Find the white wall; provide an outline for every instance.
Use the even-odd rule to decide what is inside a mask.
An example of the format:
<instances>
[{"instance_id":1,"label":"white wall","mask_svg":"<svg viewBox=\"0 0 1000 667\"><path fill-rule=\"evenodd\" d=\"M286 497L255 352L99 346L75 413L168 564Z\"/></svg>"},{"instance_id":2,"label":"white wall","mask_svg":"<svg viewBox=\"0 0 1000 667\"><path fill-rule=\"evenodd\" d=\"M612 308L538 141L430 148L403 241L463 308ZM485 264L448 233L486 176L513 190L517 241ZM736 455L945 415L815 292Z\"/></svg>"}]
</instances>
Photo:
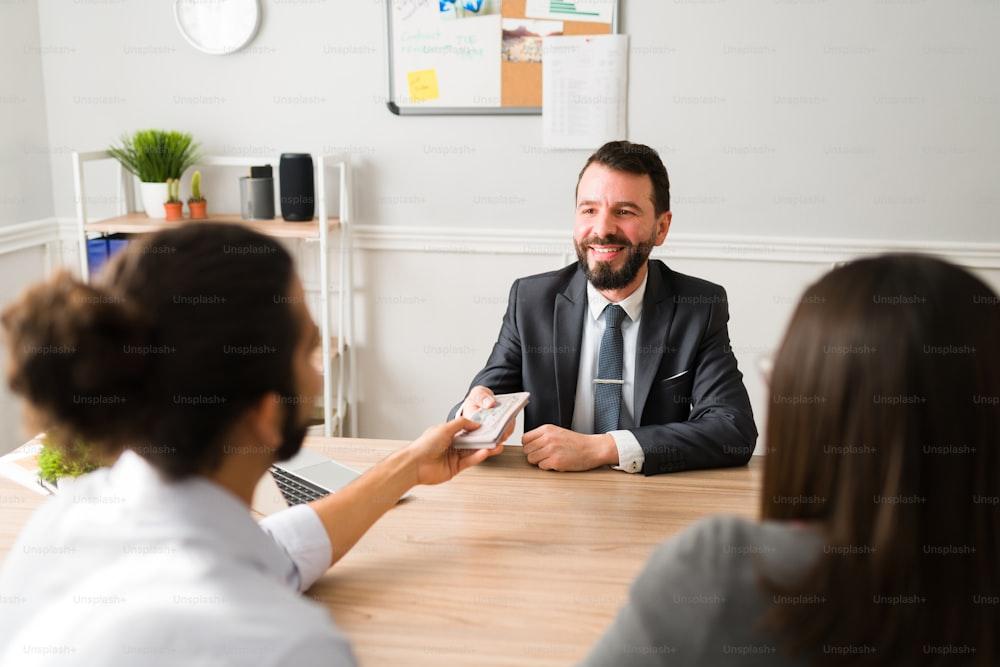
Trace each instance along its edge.
<instances>
[{"instance_id":1,"label":"white wall","mask_svg":"<svg viewBox=\"0 0 1000 667\"><path fill-rule=\"evenodd\" d=\"M674 180L676 232L998 241L996 167L1000 148L999 3L985 0L761 0L624 0L623 28L631 35L629 137L661 148ZM282 150L340 148L356 153L361 163L358 215L365 223L535 229L566 225L574 181L585 153L542 151L540 118L394 117L385 109L384 1L265 0L262 31L245 52L223 57L201 55L189 47L174 27L171 2L40 0L40 14L51 143L54 148L102 148L126 131L152 125L192 131L211 152L269 155ZM72 215L72 191L68 158L53 162L57 215Z\"/></svg>"},{"instance_id":2,"label":"white wall","mask_svg":"<svg viewBox=\"0 0 1000 667\"><path fill-rule=\"evenodd\" d=\"M354 231L356 365L359 370L356 392L359 435L403 440L417 436L426 426L443 420L488 356L498 332L512 281L518 277L564 267L573 260L569 232L495 230L365 225ZM841 239L758 238L732 235L695 236L670 234L665 245L652 254L675 270L724 284L729 295L731 343L749 392L759 430L763 433L769 395L759 370L760 359L773 353L803 289L836 264L859 256L888 252L929 252L971 269L1000 294L1000 243L859 242ZM318 311L315 245L288 245L298 262L314 314ZM70 266L76 265L76 242L65 223L61 255ZM762 437L756 453L765 452Z\"/></svg>"},{"instance_id":3,"label":"white wall","mask_svg":"<svg viewBox=\"0 0 1000 667\"><path fill-rule=\"evenodd\" d=\"M973 240L999 240L997 170L1000 153L1000 76L996 67L1000 59L1000 2L978 0L712 0L626 1L628 30L634 35L630 87L631 135L663 147L679 201L674 211L678 231L850 238Z\"/></svg>"},{"instance_id":4,"label":"white wall","mask_svg":"<svg viewBox=\"0 0 1000 667\"><path fill-rule=\"evenodd\" d=\"M15 296L22 286L43 276L45 268L43 247L34 244L38 238L33 232L24 230L25 224L52 216L53 208L42 62L49 54L40 39L36 3L32 1L0 2L0 230L5 230L8 238L0 243L0 306ZM18 426L20 421L19 409L4 382L0 382L0 454L7 451L24 440L23 433ZM7 358L4 343L0 338L0 359Z\"/></svg>"},{"instance_id":5,"label":"white wall","mask_svg":"<svg viewBox=\"0 0 1000 667\"><path fill-rule=\"evenodd\" d=\"M624 0L623 29L631 35L629 138L658 147L672 175L675 222L667 249L672 267L723 283L731 293L733 340L762 424L763 392L755 367L757 357L775 345L796 293L835 260L905 242L984 266L994 286L1000 228L997 223L1000 89L995 63L1000 62L1000 4L987 0L763 0ZM44 70L45 113L56 217L66 219L74 214L69 150L103 148L123 133L147 126L190 130L209 152L253 156L295 150L348 152L354 156L359 252L356 262L361 433L369 436L408 437L442 417L489 353L513 278L563 265L567 259L573 185L586 151L544 151L539 117L394 117L384 108L384 1L264 0L263 28L248 50L215 58L194 52L174 28L170 2L127 0L40 0L38 57ZM113 202L109 170L94 175L88 206L98 213ZM235 174L207 174L209 200L234 202ZM30 29L30 2L3 11L23 12ZM23 279L0 266L0 279Z\"/></svg>"},{"instance_id":6,"label":"white wall","mask_svg":"<svg viewBox=\"0 0 1000 667\"><path fill-rule=\"evenodd\" d=\"M14 2L0 2L0 226L51 216L53 210L48 141L45 112L42 61L48 56L46 47L40 41L36 3L27 1Z\"/></svg>"},{"instance_id":7,"label":"white wall","mask_svg":"<svg viewBox=\"0 0 1000 667\"><path fill-rule=\"evenodd\" d=\"M427 425L443 419L490 354L506 307L510 284L516 277L558 268L569 263L570 245L560 234L516 235L484 242L484 234L427 229L411 235L391 234L375 227L360 234L358 305L361 345L358 350L360 433L389 438L413 438ZM732 347L744 376L759 430L763 434L769 396L758 363L777 348L787 322L805 287L836 264L857 256L890 251L930 251L970 268L1000 293L1000 245L861 243L831 240L796 242L729 237L716 240L669 236L664 247L653 254L675 270L718 282L727 288L731 318L729 327ZM763 436L756 453L764 453Z\"/></svg>"},{"instance_id":8,"label":"white wall","mask_svg":"<svg viewBox=\"0 0 1000 667\"><path fill-rule=\"evenodd\" d=\"M41 279L44 274L45 261L43 247L37 247L0 254L0 273L5 279L0 281L0 307L15 298L25 284ZM6 381L0 381L0 438L0 455L9 451L29 439L30 435L22 424L21 406L7 386ZM7 352L2 341L0 341L0 359L6 360ZM0 377L6 378L5 371Z\"/></svg>"}]
</instances>

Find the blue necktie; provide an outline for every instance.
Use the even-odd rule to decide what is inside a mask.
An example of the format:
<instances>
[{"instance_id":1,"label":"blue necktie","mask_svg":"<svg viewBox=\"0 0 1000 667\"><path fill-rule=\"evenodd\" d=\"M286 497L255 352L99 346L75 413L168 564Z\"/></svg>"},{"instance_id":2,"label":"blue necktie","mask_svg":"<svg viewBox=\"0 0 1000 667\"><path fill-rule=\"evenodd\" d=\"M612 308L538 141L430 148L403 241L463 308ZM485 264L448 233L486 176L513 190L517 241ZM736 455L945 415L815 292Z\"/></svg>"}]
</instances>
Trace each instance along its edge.
<instances>
[{"instance_id":1,"label":"blue necktie","mask_svg":"<svg viewBox=\"0 0 1000 667\"><path fill-rule=\"evenodd\" d=\"M605 329L602 337L599 354L597 376L594 381L594 433L601 434L618 429L621 411L623 375L623 338L620 326L626 314L621 305L607 305L604 311Z\"/></svg>"}]
</instances>

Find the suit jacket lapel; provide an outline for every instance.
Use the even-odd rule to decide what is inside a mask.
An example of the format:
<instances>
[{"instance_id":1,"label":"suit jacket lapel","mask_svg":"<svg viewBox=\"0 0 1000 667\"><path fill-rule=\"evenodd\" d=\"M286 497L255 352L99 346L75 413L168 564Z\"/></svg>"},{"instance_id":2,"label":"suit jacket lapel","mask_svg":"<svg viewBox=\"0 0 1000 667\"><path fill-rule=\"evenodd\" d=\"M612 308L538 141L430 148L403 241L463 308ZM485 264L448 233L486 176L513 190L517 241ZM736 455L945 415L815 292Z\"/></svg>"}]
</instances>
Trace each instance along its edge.
<instances>
[{"instance_id":1,"label":"suit jacket lapel","mask_svg":"<svg viewBox=\"0 0 1000 667\"><path fill-rule=\"evenodd\" d=\"M635 426L641 425L642 413L661 362L675 306L674 301L670 297L672 291L668 283L669 270L660 260L653 260L648 263L649 272L638 334L634 391Z\"/></svg>"},{"instance_id":2,"label":"suit jacket lapel","mask_svg":"<svg viewBox=\"0 0 1000 667\"><path fill-rule=\"evenodd\" d=\"M559 408L559 425L564 428L570 428L572 422L577 384L584 318L587 305L586 288L586 278L582 270L578 269L562 292L557 295L555 300L553 326L553 350L556 374L556 389Z\"/></svg>"}]
</instances>

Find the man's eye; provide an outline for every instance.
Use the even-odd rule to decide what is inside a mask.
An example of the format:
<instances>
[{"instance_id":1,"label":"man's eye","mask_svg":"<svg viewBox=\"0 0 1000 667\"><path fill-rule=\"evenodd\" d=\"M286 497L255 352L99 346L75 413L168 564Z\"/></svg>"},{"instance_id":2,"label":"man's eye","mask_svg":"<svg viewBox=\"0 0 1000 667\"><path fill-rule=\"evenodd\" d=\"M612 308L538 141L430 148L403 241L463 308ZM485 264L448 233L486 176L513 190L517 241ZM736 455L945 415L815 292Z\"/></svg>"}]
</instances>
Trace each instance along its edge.
<instances>
[{"instance_id":1,"label":"man's eye","mask_svg":"<svg viewBox=\"0 0 1000 667\"><path fill-rule=\"evenodd\" d=\"M633 212L629 210L625 209L620 209L619 211L619 215L633 215Z\"/></svg>"}]
</instances>

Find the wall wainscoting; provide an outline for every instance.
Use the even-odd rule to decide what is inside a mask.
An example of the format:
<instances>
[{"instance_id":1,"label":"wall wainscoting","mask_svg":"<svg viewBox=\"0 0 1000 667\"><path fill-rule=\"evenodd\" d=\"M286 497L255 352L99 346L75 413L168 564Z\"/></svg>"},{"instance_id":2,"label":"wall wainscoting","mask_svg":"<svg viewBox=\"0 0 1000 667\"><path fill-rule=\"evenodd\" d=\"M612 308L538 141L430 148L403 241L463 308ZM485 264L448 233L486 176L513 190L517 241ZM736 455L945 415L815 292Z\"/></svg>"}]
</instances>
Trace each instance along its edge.
<instances>
[{"instance_id":1,"label":"wall wainscoting","mask_svg":"<svg viewBox=\"0 0 1000 667\"><path fill-rule=\"evenodd\" d=\"M355 225L353 229L355 284L355 352L358 369L358 433L366 437L413 438L429 425L444 419L450 407L464 395L469 381L487 358L497 334L512 280L522 276L555 269L575 261L569 229L533 231L452 227ZM668 263L674 269L723 284L729 293L731 341L752 400L759 429L763 431L768 395L757 367L778 346L785 324L805 287L836 264L863 255L890 252L933 253L972 269L1000 291L1000 244L738 236L684 235L672 234L653 256ZM54 218L0 227L0 270L7 299L59 264L78 267L75 221ZM317 290L315 254L293 246L307 291L314 296ZM31 250L43 260L33 259L34 271L14 270L16 258ZM0 389L0 414L10 415L12 399ZM17 438L6 434L0 448Z\"/></svg>"}]
</instances>

